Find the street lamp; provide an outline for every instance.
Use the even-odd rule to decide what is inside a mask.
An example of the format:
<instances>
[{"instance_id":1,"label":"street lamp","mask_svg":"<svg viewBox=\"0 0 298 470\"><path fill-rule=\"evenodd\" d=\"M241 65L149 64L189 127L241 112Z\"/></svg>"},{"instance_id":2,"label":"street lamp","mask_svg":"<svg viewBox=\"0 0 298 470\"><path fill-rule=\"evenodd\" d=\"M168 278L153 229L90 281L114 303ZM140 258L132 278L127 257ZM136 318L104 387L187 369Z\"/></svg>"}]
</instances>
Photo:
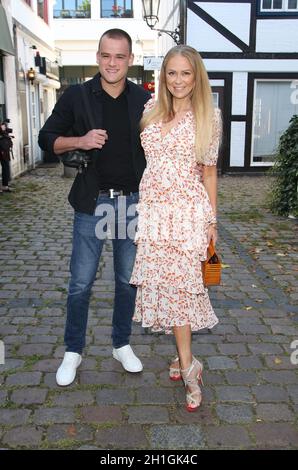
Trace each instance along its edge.
<instances>
[{"instance_id":1,"label":"street lamp","mask_svg":"<svg viewBox=\"0 0 298 470\"><path fill-rule=\"evenodd\" d=\"M161 29L153 28L159 20L158 16L160 4L160 0L142 0L144 14L143 15L144 19L149 27L153 30L168 34L174 41L177 45L182 43L181 42L180 25L178 25L176 29L172 31Z\"/></svg>"},{"instance_id":2,"label":"street lamp","mask_svg":"<svg viewBox=\"0 0 298 470\"><path fill-rule=\"evenodd\" d=\"M27 75L28 80L30 80L30 81L33 86L33 83L35 79L35 71L32 67L28 70Z\"/></svg>"}]
</instances>

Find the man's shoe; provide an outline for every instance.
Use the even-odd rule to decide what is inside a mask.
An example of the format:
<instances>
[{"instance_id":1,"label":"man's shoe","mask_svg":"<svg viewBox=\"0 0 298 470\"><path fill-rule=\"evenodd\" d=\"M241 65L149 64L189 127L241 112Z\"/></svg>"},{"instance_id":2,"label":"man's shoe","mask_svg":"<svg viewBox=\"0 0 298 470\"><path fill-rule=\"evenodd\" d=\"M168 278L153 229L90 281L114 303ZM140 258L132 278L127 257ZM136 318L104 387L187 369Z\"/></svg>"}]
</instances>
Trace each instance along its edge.
<instances>
[{"instance_id":1,"label":"man's shoe","mask_svg":"<svg viewBox=\"0 0 298 470\"><path fill-rule=\"evenodd\" d=\"M141 362L136 356L133 351L130 345L126 345L120 348L114 349L113 350L113 357L121 363L123 367L126 371L136 373L136 372L140 372L143 370L143 366Z\"/></svg>"},{"instance_id":2,"label":"man's shoe","mask_svg":"<svg viewBox=\"0 0 298 470\"><path fill-rule=\"evenodd\" d=\"M76 376L76 370L79 366L81 364L82 358L80 354L73 352L65 352L63 361L57 371L56 376L56 381L59 386L67 386L71 384L74 380Z\"/></svg>"}]
</instances>

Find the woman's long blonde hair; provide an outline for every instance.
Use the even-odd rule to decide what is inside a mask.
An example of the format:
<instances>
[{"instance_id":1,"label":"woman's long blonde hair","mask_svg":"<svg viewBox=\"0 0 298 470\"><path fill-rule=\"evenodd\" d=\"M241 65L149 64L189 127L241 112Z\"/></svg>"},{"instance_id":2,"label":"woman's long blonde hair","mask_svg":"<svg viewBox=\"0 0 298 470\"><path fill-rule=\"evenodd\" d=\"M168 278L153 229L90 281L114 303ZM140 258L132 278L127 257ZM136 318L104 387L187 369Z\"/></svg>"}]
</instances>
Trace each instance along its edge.
<instances>
[{"instance_id":1,"label":"woman's long blonde hair","mask_svg":"<svg viewBox=\"0 0 298 470\"><path fill-rule=\"evenodd\" d=\"M211 142L212 136L214 109L211 89L207 73L201 57L195 49L186 45L180 45L174 47L168 51L163 61L160 73L158 99L152 109L144 114L140 124L142 130L151 123L160 121L167 122L174 118L173 101L172 95L168 90L166 84L166 70L169 60L176 55L180 55L188 59L194 73L195 82L191 97L191 104L195 120L196 134L195 140L196 158L199 163L204 163L204 157Z\"/></svg>"}]
</instances>

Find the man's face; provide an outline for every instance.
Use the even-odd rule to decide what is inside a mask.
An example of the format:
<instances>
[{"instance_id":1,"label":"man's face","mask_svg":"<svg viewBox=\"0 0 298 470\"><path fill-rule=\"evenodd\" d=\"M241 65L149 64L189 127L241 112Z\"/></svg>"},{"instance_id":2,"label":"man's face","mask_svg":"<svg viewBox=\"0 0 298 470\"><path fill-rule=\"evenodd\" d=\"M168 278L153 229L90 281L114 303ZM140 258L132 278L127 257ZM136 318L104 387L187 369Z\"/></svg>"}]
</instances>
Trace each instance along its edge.
<instances>
[{"instance_id":1,"label":"man's face","mask_svg":"<svg viewBox=\"0 0 298 470\"><path fill-rule=\"evenodd\" d=\"M128 41L124 38L115 39L104 36L101 41L99 50L96 55L101 77L107 84L116 84L122 81L126 78L129 66L133 65L133 54L130 53Z\"/></svg>"}]
</instances>

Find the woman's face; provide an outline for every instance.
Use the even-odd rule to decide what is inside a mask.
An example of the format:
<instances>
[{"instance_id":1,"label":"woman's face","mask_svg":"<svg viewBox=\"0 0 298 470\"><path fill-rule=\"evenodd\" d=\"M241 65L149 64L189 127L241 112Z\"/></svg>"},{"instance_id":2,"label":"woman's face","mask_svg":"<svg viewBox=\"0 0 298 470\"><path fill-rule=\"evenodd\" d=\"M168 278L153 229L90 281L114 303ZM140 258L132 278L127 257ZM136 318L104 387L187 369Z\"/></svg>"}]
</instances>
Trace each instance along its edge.
<instances>
[{"instance_id":1,"label":"woman's face","mask_svg":"<svg viewBox=\"0 0 298 470\"><path fill-rule=\"evenodd\" d=\"M189 61L186 57L177 54L171 58L168 62L165 70L166 84L167 88L174 98L183 99L190 96L194 87L195 79L194 72L191 65Z\"/></svg>"}]
</instances>

